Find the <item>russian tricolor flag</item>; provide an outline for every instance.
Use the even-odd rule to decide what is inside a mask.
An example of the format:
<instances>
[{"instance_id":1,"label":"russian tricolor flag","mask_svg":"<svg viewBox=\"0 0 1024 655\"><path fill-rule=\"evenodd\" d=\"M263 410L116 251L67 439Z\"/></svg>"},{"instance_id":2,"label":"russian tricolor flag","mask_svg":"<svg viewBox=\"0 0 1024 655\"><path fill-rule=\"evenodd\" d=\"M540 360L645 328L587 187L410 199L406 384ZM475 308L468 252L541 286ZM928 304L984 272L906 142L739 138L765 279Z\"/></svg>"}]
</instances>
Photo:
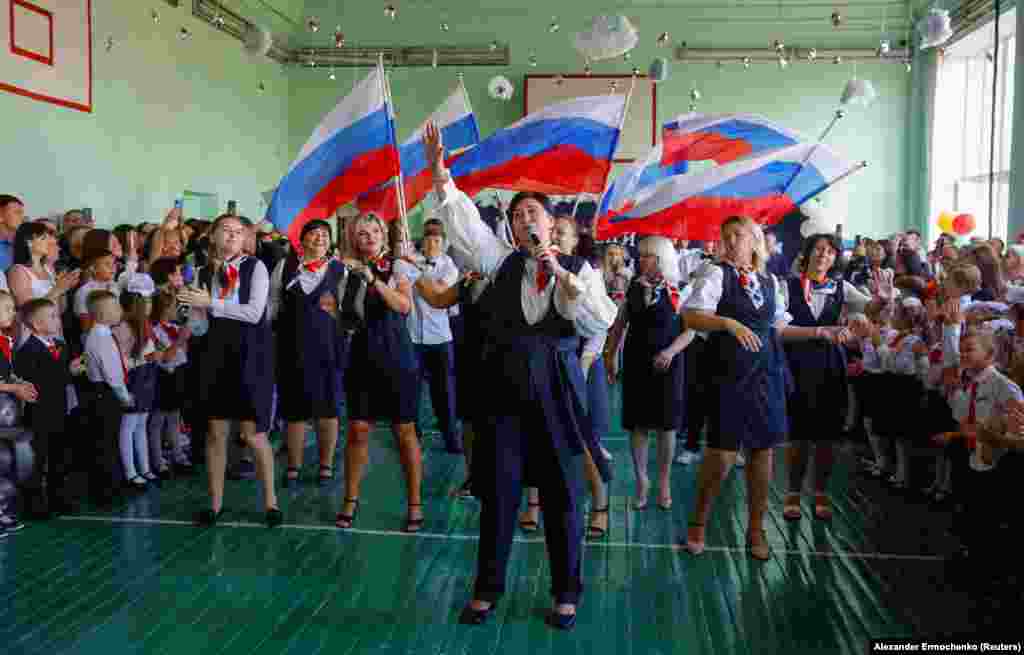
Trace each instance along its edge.
<instances>
[{"instance_id":1,"label":"russian tricolor flag","mask_svg":"<svg viewBox=\"0 0 1024 655\"><path fill-rule=\"evenodd\" d=\"M747 156L759 154L798 143L803 140L798 134L775 124L760 116L749 114L736 114L708 116L691 112L663 125L662 140L645 157L618 176L605 194L598 212L598 216L621 211L639 190L672 176L687 173L689 162L710 160L723 164Z\"/></svg>"},{"instance_id":2,"label":"russian tricolor flag","mask_svg":"<svg viewBox=\"0 0 1024 655\"><path fill-rule=\"evenodd\" d=\"M853 165L823 144L801 143L757 157L745 159L697 173L673 177L639 191L635 199L620 212L600 217L597 223L597 238L603 240L629 233L660 235L675 239L718 240L721 222L733 215L747 216L762 224L774 224L805 202L863 165Z\"/></svg>"},{"instance_id":3,"label":"russian tricolor flag","mask_svg":"<svg viewBox=\"0 0 1024 655\"><path fill-rule=\"evenodd\" d=\"M479 128L464 88L461 84L445 101L399 148L406 208L413 209L432 189L432 175L424 152L423 135L427 123L432 122L441 130L444 144L450 157L478 144L480 140ZM392 221L399 217L397 197L395 183L391 182L360 197L357 202L359 209L364 212L373 211L386 221Z\"/></svg>"},{"instance_id":4,"label":"russian tricolor flag","mask_svg":"<svg viewBox=\"0 0 1024 655\"><path fill-rule=\"evenodd\" d=\"M805 141L798 133L776 124L761 116L753 114L731 114L707 116L687 114L665 124L663 134L663 156L665 161L698 161L713 160L720 165L743 158L790 146Z\"/></svg>"},{"instance_id":5,"label":"russian tricolor flag","mask_svg":"<svg viewBox=\"0 0 1024 655\"><path fill-rule=\"evenodd\" d=\"M392 114L388 105L382 66L378 65L368 76L325 117L304 146L275 191L266 217L296 245L303 225L311 220L327 218L340 206L398 174L399 158L395 142Z\"/></svg>"},{"instance_id":6,"label":"russian tricolor flag","mask_svg":"<svg viewBox=\"0 0 1024 655\"><path fill-rule=\"evenodd\" d=\"M618 142L626 103L625 95L608 95L577 98L548 106L495 133L470 150L454 159L449 168L457 186L471 197L486 187L564 195L583 193L600 194L604 188Z\"/></svg>"}]
</instances>

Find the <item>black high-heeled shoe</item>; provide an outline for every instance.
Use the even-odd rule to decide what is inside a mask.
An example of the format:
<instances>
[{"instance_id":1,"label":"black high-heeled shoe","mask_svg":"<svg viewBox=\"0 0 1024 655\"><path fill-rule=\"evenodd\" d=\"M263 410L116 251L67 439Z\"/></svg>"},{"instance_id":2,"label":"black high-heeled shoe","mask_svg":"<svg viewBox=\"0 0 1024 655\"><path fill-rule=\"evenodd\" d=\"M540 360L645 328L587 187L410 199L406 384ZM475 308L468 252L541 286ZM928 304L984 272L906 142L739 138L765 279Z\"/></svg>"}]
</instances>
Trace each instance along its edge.
<instances>
[{"instance_id":1,"label":"black high-heeled shoe","mask_svg":"<svg viewBox=\"0 0 1024 655\"><path fill-rule=\"evenodd\" d=\"M555 610L551 610L548 615L547 622L550 626L560 630L564 630L567 631L572 630L576 623L577 617L577 613L575 612L571 614L561 614Z\"/></svg>"},{"instance_id":2,"label":"black high-heeled shoe","mask_svg":"<svg viewBox=\"0 0 1024 655\"><path fill-rule=\"evenodd\" d=\"M279 508L275 507L266 510L265 517L266 523L269 528L277 527L283 524L283 514Z\"/></svg>"},{"instance_id":3,"label":"black high-heeled shoe","mask_svg":"<svg viewBox=\"0 0 1024 655\"><path fill-rule=\"evenodd\" d=\"M219 511L215 512L211 509L204 510L198 513L195 518L197 525L204 527L211 527L217 524L221 520L226 510L222 507Z\"/></svg>"},{"instance_id":4,"label":"black high-heeled shoe","mask_svg":"<svg viewBox=\"0 0 1024 655\"><path fill-rule=\"evenodd\" d=\"M495 612L497 606L497 602L492 602L487 609L474 609L471 604L467 604L462 611L459 619L459 623L465 625L481 625L487 622Z\"/></svg>"},{"instance_id":5,"label":"black high-heeled shoe","mask_svg":"<svg viewBox=\"0 0 1024 655\"><path fill-rule=\"evenodd\" d=\"M352 527L359 508L360 502L360 498L349 498L345 497L344 504L353 504L352 514L346 514L339 512L336 516L336 526L340 529L348 529ZM344 522L347 525L340 525Z\"/></svg>"}]
</instances>

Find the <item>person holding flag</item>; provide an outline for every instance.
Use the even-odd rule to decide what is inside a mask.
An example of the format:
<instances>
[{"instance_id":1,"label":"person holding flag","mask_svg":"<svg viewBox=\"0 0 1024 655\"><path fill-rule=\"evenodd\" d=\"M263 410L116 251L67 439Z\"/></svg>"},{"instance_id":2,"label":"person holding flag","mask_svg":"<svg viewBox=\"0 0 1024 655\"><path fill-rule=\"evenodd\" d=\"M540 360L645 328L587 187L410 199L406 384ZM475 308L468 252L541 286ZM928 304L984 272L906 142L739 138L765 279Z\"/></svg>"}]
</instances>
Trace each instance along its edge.
<instances>
[{"instance_id":1,"label":"person holding flag","mask_svg":"<svg viewBox=\"0 0 1024 655\"><path fill-rule=\"evenodd\" d=\"M519 192L510 205L510 219L517 243L533 245L516 251L497 238L481 218L472 200L455 186L444 164L444 147L439 129L431 123L425 130L425 147L439 203L437 211L452 245L473 269L493 280L481 302L485 333L484 369L503 372L493 382L486 413L491 437L474 447L473 491L482 501L477 576L472 600L464 610L460 621L474 625L486 622L505 588L506 571L524 486L538 486L545 515L545 532L550 564L553 606L547 621L554 627L571 630L576 620L576 606L583 588L580 571L583 530L581 511L581 458L587 426L586 385L578 354L580 339L611 327L617 310L604 291L601 277L582 258L553 253L550 239L554 222L550 200L540 192Z\"/></svg>"}]
</instances>

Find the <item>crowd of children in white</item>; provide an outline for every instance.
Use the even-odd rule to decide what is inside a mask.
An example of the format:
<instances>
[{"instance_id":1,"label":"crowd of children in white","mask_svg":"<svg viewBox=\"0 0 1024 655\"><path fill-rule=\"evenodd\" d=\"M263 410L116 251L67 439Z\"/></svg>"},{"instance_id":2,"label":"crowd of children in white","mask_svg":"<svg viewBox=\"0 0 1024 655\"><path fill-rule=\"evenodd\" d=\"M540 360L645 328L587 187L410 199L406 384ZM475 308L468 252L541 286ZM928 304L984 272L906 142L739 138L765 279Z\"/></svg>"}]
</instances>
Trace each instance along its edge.
<instances>
[{"instance_id":1,"label":"crowd of children in white","mask_svg":"<svg viewBox=\"0 0 1024 655\"><path fill-rule=\"evenodd\" d=\"M0 538L24 528L18 513L30 521L78 511L68 476L86 473L91 500L104 504L193 470L191 443L205 441L209 398L197 397L196 362L204 357L211 313L182 302L211 255L211 221L184 220L176 209L163 222L96 230L88 213L70 211L60 220L26 220L24 204L14 196L0 196L0 269L5 272L0 293L0 393L14 395L23 405L25 426L33 432L37 469L15 501L0 509ZM1024 378L1024 245L974 239L960 244L945 234L928 252L916 231L877 241L861 239L851 251L836 252L838 242L828 234L810 238L795 262L784 259L771 233L764 239L784 314L787 294L801 288L816 320L833 296L840 298L838 329L824 334L844 356L846 401L828 410L846 417L845 431L809 439L822 451L824 442L863 436L864 472L901 489L913 489L959 516L956 532L968 553L980 544L977 540L1007 519L992 498L1009 498L1013 478L1024 472L1024 397L1019 386ZM651 238L637 250L614 242L597 248L572 220L559 219L551 241L559 248L577 249L603 277L608 297L620 307L620 324L633 287L644 287L649 307L664 287L676 315L691 310L713 311L722 291L717 242L661 248L663 239ZM671 403L671 393L644 406L659 434L658 505L671 505L670 462L687 467L700 459L704 420L698 402L716 363L700 356L704 335L677 324L667 347L659 346L653 368L666 372L677 355L686 362L679 379L687 411L672 413L658 403ZM420 284L404 314L422 378L426 378L448 453L464 451L456 394L461 329L457 310L439 308ZM289 243L275 232L239 218L245 229L243 253L264 263L264 275L252 277L251 290L267 294L267 312L276 319L288 301L282 289L298 282L308 295L325 274L310 266L309 280L286 265ZM440 223L430 224L431 245L397 260L410 277L426 276L451 289L466 272L440 248L445 239ZM644 322L623 339L618 322L608 342L590 339L581 355L586 373L598 358L605 365L600 374L613 383L629 339L649 339ZM630 419L637 486L635 507L646 507L648 491L645 420ZM787 455L792 477L782 510L785 519L798 520L805 455ZM587 538L606 536L608 501L597 475L590 474L595 499ZM289 465L284 484L297 483L306 423L296 434L288 433ZM320 482L333 481L336 422L332 442L324 443L325 425L320 425ZM814 484L814 517L827 521L832 514L825 478ZM404 457L412 500L419 500L419 449ZM327 258L341 261L358 237L342 226ZM539 507L534 490L520 523L524 530L536 529ZM354 521L358 494L349 485L339 528ZM409 529L423 524L419 503L410 502ZM246 477L252 458L244 455L232 465L236 475ZM814 264L830 248L833 265L824 271ZM332 412L316 409L304 419L329 420ZM625 361L624 387L637 383ZM675 435L685 436L685 447L675 455ZM273 419L294 424L301 413ZM915 458L933 459L935 465L916 466ZM267 511L278 511L271 493ZM328 384L344 385L341 373ZM926 470L929 480L911 477ZM391 305L390 290L379 294Z\"/></svg>"}]
</instances>

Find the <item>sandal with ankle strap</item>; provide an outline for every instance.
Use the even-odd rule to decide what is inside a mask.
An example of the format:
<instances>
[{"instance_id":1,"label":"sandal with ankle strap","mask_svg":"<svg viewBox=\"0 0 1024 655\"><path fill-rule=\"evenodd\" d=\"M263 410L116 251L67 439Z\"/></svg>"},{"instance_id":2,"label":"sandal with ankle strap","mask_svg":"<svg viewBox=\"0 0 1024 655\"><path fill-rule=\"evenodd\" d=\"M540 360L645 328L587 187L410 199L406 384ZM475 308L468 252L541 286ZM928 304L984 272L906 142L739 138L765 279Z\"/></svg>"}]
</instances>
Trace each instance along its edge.
<instances>
[{"instance_id":1,"label":"sandal with ankle strap","mask_svg":"<svg viewBox=\"0 0 1024 655\"><path fill-rule=\"evenodd\" d=\"M321 465L319 473L319 485L324 486L330 483L334 478L334 471L332 467L322 466ZM325 472L327 473L325 476Z\"/></svg>"},{"instance_id":2,"label":"sandal with ankle strap","mask_svg":"<svg viewBox=\"0 0 1024 655\"><path fill-rule=\"evenodd\" d=\"M814 516L819 520L826 521L830 521L832 517L832 511L830 499L826 494L816 494L815 497Z\"/></svg>"},{"instance_id":3,"label":"sandal with ankle strap","mask_svg":"<svg viewBox=\"0 0 1024 655\"><path fill-rule=\"evenodd\" d=\"M608 529L590 524L587 528L587 539L596 540L604 538L607 535ZM609 514L610 504L606 504L604 508L595 508L591 509L591 518L595 514Z\"/></svg>"},{"instance_id":4,"label":"sandal with ankle strap","mask_svg":"<svg viewBox=\"0 0 1024 655\"><path fill-rule=\"evenodd\" d=\"M765 530L761 530L762 544L756 545L752 542L749 533L747 539L747 551L752 558L761 561L766 561L770 559L770 547L767 541L767 535Z\"/></svg>"},{"instance_id":5,"label":"sandal with ankle strap","mask_svg":"<svg viewBox=\"0 0 1024 655\"><path fill-rule=\"evenodd\" d=\"M336 515L336 526L340 529L347 529L351 528L357 515L360 504L360 498L346 498L344 500L344 504L352 504L353 508L350 515L340 512ZM341 525L341 523L346 523L346 525Z\"/></svg>"},{"instance_id":6,"label":"sandal with ankle strap","mask_svg":"<svg viewBox=\"0 0 1024 655\"><path fill-rule=\"evenodd\" d=\"M416 533L420 531L425 521L425 517L422 516L416 519L411 518L407 518L403 531L407 533ZM409 509L423 507L423 504L408 504Z\"/></svg>"},{"instance_id":7,"label":"sandal with ankle strap","mask_svg":"<svg viewBox=\"0 0 1024 655\"><path fill-rule=\"evenodd\" d=\"M536 532L539 528L539 524L537 521L520 519L520 527L523 532L530 533ZM528 502L528 508L540 507L540 503L536 503Z\"/></svg>"},{"instance_id":8,"label":"sandal with ankle strap","mask_svg":"<svg viewBox=\"0 0 1024 655\"><path fill-rule=\"evenodd\" d=\"M284 488L294 488L298 483L300 469L295 467L287 467L284 483Z\"/></svg>"},{"instance_id":9,"label":"sandal with ankle strap","mask_svg":"<svg viewBox=\"0 0 1024 655\"><path fill-rule=\"evenodd\" d=\"M705 548L705 541L703 538L699 541L689 539L689 534L688 534L685 545L687 550L691 555L698 556L704 552ZM688 523L688 532L690 528L699 528L703 530L706 524L693 521ZM702 535L702 537L706 537L706 535Z\"/></svg>"},{"instance_id":10,"label":"sandal with ankle strap","mask_svg":"<svg viewBox=\"0 0 1024 655\"><path fill-rule=\"evenodd\" d=\"M787 493L785 499L783 509L783 517L785 520L792 521L800 520L801 516L800 498L800 494L794 493Z\"/></svg>"}]
</instances>

